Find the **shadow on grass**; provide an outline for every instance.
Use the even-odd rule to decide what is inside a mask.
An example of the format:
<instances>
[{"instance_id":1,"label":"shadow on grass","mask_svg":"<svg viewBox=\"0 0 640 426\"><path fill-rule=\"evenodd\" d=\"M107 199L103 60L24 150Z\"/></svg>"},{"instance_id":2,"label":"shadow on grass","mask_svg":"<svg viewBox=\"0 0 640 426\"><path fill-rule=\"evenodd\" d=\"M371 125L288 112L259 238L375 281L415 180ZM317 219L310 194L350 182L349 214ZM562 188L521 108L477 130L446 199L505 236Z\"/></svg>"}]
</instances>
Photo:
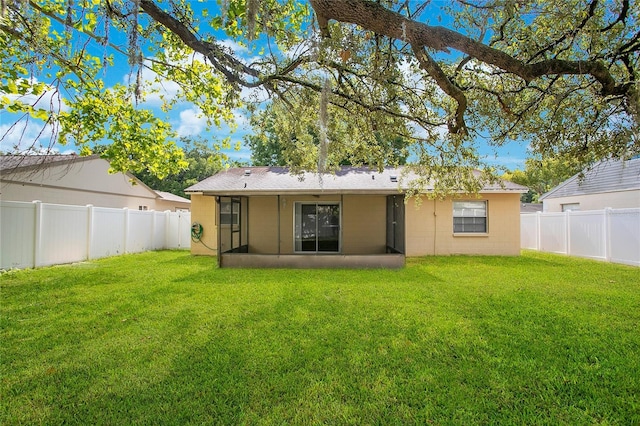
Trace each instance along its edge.
<instances>
[{"instance_id":1,"label":"shadow on grass","mask_svg":"<svg viewBox=\"0 0 640 426\"><path fill-rule=\"evenodd\" d=\"M546 257L537 253L525 253L524 255L518 256L495 256L473 255L428 256L407 258L407 268L416 267L445 266L460 266L472 264L477 265L501 267L514 268L524 268L561 267L567 264L572 259L555 256L551 257Z\"/></svg>"},{"instance_id":2,"label":"shadow on grass","mask_svg":"<svg viewBox=\"0 0 640 426\"><path fill-rule=\"evenodd\" d=\"M441 278L431 273L424 271L420 271L415 268L407 267L399 270L395 269L286 269L272 268L218 268L212 265L212 267L201 269L173 280L174 283L183 284L231 284L236 283L261 285L275 283L286 285L298 286L302 283L312 282L320 286L329 285L364 285L374 287L379 287L394 283L422 285L427 283L442 282Z\"/></svg>"}]
</instances>

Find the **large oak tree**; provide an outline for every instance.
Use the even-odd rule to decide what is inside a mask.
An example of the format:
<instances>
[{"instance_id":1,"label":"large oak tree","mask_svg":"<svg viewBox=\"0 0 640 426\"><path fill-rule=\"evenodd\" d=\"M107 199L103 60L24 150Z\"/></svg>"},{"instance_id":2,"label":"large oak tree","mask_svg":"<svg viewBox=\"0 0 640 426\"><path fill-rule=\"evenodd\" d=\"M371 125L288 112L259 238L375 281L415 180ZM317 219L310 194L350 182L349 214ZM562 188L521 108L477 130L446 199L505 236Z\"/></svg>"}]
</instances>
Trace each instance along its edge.
<instances>
[{"instance_id":1,"label":"large oak tree","mask_svg":"<svg viewBox=\"0 0 640 426\"><path fill-rule=\"evenodd\" d=\"M638 153L640 16L635 0L560 0L556 1L476 0L433 1L367 0L221 0L217 8L181 0L19 0L3 2L0 38L2 109L57 124L58 140L83 146L104 138L114 140L108 154L117 168L148 168L162 175L181 159L171 142L171 129L137 102L163 93L157 89L171 82L177 89L163 100L166 110L185 100L196 105L212 126L233 118L233 110L242 104L240 94L247 89L261 89L280 116L279 137L291 141L292 157L303 167L331 168L331 161L379 145L380 138L407 140L413 158L431 177L450 173L453 166L479 167L478 144L497 146L509 141L521 141L542 157L566 156L588 161L609 157L626 157ZM127 56L132 74L127 84L110 85L104 83L116 56ZM34 104L36 99L52 92L64 98L65 106ZM228 39L251 50L251 56L229 47ZM319 143L310 143L309 126L314 126Z\"/></svg>"}]
</instances>

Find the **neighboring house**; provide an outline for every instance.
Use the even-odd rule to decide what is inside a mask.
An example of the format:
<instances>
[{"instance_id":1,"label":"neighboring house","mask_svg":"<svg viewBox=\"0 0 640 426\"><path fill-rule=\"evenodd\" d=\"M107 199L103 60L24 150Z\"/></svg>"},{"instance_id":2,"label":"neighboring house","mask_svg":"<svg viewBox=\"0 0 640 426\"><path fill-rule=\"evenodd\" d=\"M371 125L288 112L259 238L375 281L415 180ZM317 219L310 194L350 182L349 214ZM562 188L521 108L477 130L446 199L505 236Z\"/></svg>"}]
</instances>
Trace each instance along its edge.
<instances>
[{"instance_id":1,"label":"neighboring house","mask_svg":"<svg viewBox=\"0 0 640 426\"><path fill-rule=\"evenodd\" d=\"M109 162L96 155L84 157L73 155L0 155L0 199L7 201L22 201L29 202L37 200L48 203L75 205L92 205L100 207L125 208L140 210L173 211L190 209L190 200L170 194L154 191L130 173L109 173Z\"/></svg>"},{"instance_id":2,"label":"neighboring house","mask_svg":"<svg viewBox=\"0 0 640 426\"><path fill-rule=\"evenodd\" d=\"M592 168L581 173L575 175L540 197L544 212L554 212L586 210L600 210L606 208L640 208L640 157L625 161L605 161L597 164Z\"/></svg>"},{"instance_id":3,"label":"neighboring house","mask_svg":"<svg viewBox=\"0 0 640 426\"><path fill-rule=\"evenodd\" d=\"M540 213L543 209L543 207L542 203L521 203L520 210L521 213L534 213L540 211Z\"/></svg>"},{"instance_id":4,"label":"neighboring house","mask_svg":"<svg viewBox=\"0 0 640 426\"><path fill-rule=\"evenodd\" d=\"M173 211L190 211L190 200L185 198L168 192L155 190L153 191L159 196L156 200L156 211L164 211L168 210Z\"/></svg>"},{"instance_id":5,"label":"neighboring house","mask_svg":"<svg viewBox=\"0 0 640 426\"><path fill-rule=\"evenodd\" d=\"M465 254L520 255L520 195L528 189L508 182L487 186L477 195L466 195L440 200L405 198L402 183L411 179L411 175L404 177L401 169L388 168L381 172L362 168L344 167L334 175L306 173L300 176L290 174L288 169L280 167L230 168L188 188L192 202L192 218L197 238L191 246L192 254L217 255L220 266L351 267L401 267L406 256Z\"/></svg>"}]
</instances>

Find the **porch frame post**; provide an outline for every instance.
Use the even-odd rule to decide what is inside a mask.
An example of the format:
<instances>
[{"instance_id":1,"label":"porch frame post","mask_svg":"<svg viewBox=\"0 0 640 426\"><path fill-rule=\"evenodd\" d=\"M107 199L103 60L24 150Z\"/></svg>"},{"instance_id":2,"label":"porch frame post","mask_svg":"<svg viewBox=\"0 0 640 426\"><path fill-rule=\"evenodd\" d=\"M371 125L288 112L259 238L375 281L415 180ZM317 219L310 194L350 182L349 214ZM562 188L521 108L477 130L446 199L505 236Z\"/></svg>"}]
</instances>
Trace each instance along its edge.
<instances>
[{"instance_id":1,"label":"porch frame post","mask_svg":"<svg viewBox=\"0 0 640 426\"><path fill-rule=\"evenodd\" d=\"M281 253L281 207L280 202L281 204L281 197L279 193L277 196L277 205L278 203L277 212L277 253L279 257Z\"/></svg>"},{"instance_id":2,"label":"porch frame post","mask_svg":"<svg viewBox=\"0 0 640 426\"><path fill-rule=\"evenodd\" d=\"M221 215L220 208L221 205L220 200L220 196L215 196L216 209L215 216L215 225L217 228L217 259L218 267L220 268L222 267L221 256L222 258L221 245L221 238L220 213Z\"/></svg>"}]
</instances>

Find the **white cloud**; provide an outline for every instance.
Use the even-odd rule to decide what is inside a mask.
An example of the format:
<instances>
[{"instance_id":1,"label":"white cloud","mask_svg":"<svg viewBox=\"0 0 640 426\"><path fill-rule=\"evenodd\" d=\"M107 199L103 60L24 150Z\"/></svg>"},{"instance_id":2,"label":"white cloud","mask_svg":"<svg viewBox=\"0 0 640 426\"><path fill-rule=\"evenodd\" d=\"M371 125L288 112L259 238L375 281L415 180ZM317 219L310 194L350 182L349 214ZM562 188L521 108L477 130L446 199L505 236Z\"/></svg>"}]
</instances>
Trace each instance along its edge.
<instances>
[{"instance_id":1,"label":"white cloud","mask_svg":"<svg viewBox=\"0 0 640 426\"><path fill-rule=\"evenodd\" d=\"M237 109L236 108L233 112L235 122L239 130L240 129L246 129L250 128L249 119L244 111Z\"/></svg>"},{"instance_id":2,"label":"white cloud","mask_svg":"<svg viewBox=\"0 0 640 426\"><path fill-rule=\"evenodd\" d=\"M55 86L44 84L44 91L38 95L33 94L33 92L29 92L25 95L7 94L0 92L0 94L6 96L11 100L18 100L24 104L30 105L37 109L42 109L53 112L68 111L68 107L64 102L64 98ZM40 82L35 78L29 79L29 84L33 86ZM15 80L18 85L25 81L24 79Z\"/></svg>"},{"instance_id":3,"label":"white cloud","mask_svg":"<svg viewBox=\"0 0 640 426\"><path fill-rule=\"evenodd\" d=\"M179 112L179 122L177 131L179 136L189 136L198 135L207 127L206 119L198 108L190 108Z\"/></svg>"},{"instance_id":4,"label":"white cloud","mask_svg":"<svg viewBox=\"0 0 640 426\"><path fill-rule=\"evenodd\" d=\"M449 131L446 125L433 126L428 129L414 124L409 125L413 130L413 135L418 138L425 139L430 139L435 136L438 139L443 139L447 137Z\"/></svg>"},{"instance_id":5,"label":"white cloud","mask_svg":"<svg viewBox=\"0 0 640 426\"><path fill-rule=\"evenodd\" d=\"M58 152L67 153L75 151L67 146L62 146L58 144L52 126L39 121L23 120L13 124L4 124L0 125L0 151L10 153L33 153Z\"/></svg>"},{"instance_id":6,"label":"white cloud","mask_svg":"<svg viewBox=\"0 0 640 426\"><path fill-rule=\"evenodd\" d=\"M248 53L249 49L245 46L241 45L234 41L230 39L220 40L219 44L225 47L235 54L239 54Z\"/></svg>"},{"instance_id":7,"label":"white cloud","mask_svg":"<svg viewBox=\"0 0 640 426\"><path fill-rule=\"evenodd\" d=\"M243 102L250 103L259 103L267 101L270 97L268 91L264 87L260 86L261 87L249 88L243 87L240 94L240 98Z\"/></svg>"},{"instance_id":8,"label":"white cloud","mask_svg":"<svg viewBox=\"0 0 640 426\"><path fill-rule=\"evenodd\" d=\"M147 67L151 66L151 62L147 61L141 71L141 77L142 83L145 88L146 95L144 101L140 104L148 106L160 106L163 102L163 98L166 100L170 100L176 97L180 90L180 86L175 82L161 78L157 73ZM128 74L123 77L123 84L130 84L135 77L134 75L128 75Z\"/></svg>"}]
</instances>

